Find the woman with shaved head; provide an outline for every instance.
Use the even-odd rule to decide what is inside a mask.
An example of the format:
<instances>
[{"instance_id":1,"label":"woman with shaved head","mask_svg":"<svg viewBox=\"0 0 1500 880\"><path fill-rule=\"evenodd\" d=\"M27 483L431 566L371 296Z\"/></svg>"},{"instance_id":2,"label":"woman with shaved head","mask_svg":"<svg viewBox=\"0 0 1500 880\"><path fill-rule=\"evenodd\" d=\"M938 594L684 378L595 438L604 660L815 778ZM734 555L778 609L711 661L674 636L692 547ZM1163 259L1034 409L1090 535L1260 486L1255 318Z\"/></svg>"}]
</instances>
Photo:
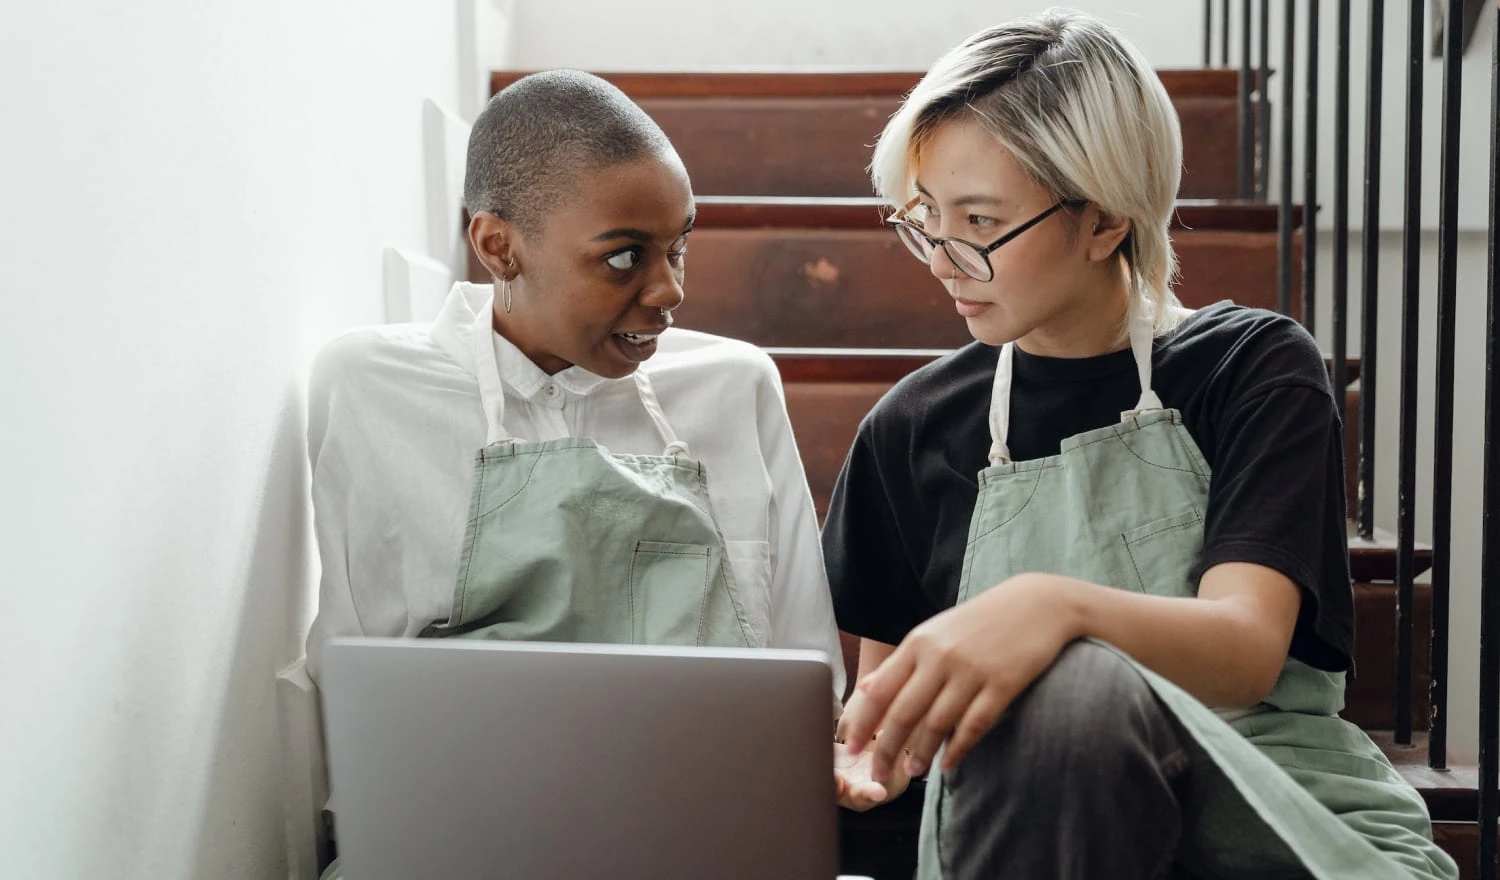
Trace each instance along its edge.
<instances>
[{"instance_id":1,"label":"woman with shaved head","mask_svg":"<svg viewBox=\"0 0 1500 880\"><path fill-rule=\"evenodd\" d=\"M766 354L742 342L671 327L680 303L695 204L687 172L660 128L619 90L595 76L556 70L525 77L494 96L471 129L465 185L469 242L494 284L456 284L434 323L357 329L330 343L317 358L311 382L309 440L321 575L319 607L307 644L309 672L317 677L322 645L336 636L410 636L819 649L833 658L836 707L843 675L813 506L787 417L777 370Z\"/></svg>"}]
</instances>

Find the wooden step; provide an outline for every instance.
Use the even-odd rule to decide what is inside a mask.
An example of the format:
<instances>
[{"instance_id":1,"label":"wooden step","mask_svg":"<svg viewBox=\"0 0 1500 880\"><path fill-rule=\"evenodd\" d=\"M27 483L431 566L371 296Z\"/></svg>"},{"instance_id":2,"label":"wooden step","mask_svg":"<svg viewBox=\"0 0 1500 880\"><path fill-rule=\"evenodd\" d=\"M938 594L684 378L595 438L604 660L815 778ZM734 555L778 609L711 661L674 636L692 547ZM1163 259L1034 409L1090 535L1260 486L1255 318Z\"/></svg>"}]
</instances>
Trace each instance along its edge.
<instances>
[{"instance_id":1,"label":"wooden step","mask_svg":"<svg viewBox=\"0 0 1500 880\"><path fill-rule=\"evenodd\" d=\"M1414 732L1411 745L1396 745L1391 730L1367 729L1368 734L1407 781L1422 795L1435 822L1472 822L1478 819L1478 769L1474 757L1449 751L1447 770L1433 770L1427 766L1428 738L1426 732Z\"/></svg>"},{"instance_id":2,"label":"wooden step","mask_svg":"<svg viewBox=\"0 0 1500 880\"><path fill-rule=\"evenodd\" d=\"M681 155L698 192L734 195L864 196L872 192L866 169L875 139L904 96L922 76L919 72L837 72L724 73L720 72L647 73L598 72L628 94L660 124ZM1181 120L1184 149L1183 197L1231 198L1237 191L1238 71L1222 69L1158 71ZM491 74L492 93L523 76L527 71L498 71Z\"/></svg>"},{"instance_id":3,"label":"wooden step","mask_svg":"<svg viewBox=\"0 0 1500 880\"><path fill-rule=\"evenodd\" d=\"M883 220L890 208L883 199L871 196L851 197L779 196L731 196L701 193L695 195L697 227L736 228L788 227L799 228L884 228ZM1253 200L1184 198L1178 200L1172 223L1173 230L1272 232L1278 229L1278 206L1273 203ZM1301 224L1301 211L1295 209L1293 223L1298 229Z\"/></svg>"},{"instance_id":4,"label":"wooden step","mask_svg":"<svg viewBox=\"0 0 1500 880\"><path fill-rule=\"evenodd\" d=\"M1356 581L1354 585L1355 602L1356 674L1347 681L1343 717L1367 730L1394 728L1395 723L1396 690L1395 637L1396 625L1394 584ZM1410 708L1413 727L1421 732L1427 730L1430 723L1430 657L1432 624L1430 584L1415 584L1413 592L1413 676Z\"/></svg>"},{"instance_id":5,"label":"wooden step","mask_svg":"<svg viewBox=\"0 0 1500 880\"><path fill-rule=\"evenodd\" d=\"M950 297L926 267L914 258L880 220L877 200L729 199L702 197L688 257L688 298L676 314L681 326L742 338L763 346L953 348L970 340L965 323L954 313ZM1176 293L1188 306L1201 307L1226 299L1261 308L1276 308L1277 248L1273 207L1260 203L1183 203L1174 240L1182 271ZM1295 238L1294 271L1301 263L1300 235Z\"/></svg>"},{"instance_id":6,"label":"wooden step","mask_svg":"<svg viewBox=\"0 0 1500 880\"><path fill-rule=\"evenodd\" d=\"M700 196L688 262L687 300L675 315L680 326L741 338L763 346L953 348L971 340L946 291L925 266L913 258L882 221L879 199L752 198ZM1177 294L1188 306L1199 307L1226 299L1262 308L1276 308L1277 244L1275 207L1266 203L1186 201L1179 204L1174 240L1182 269ZM470 254L469 280L489 281L488 275ZM1301 265L1301 240L1296 236L1294 270Z\"/></svg>"},{"instance_id":7,"label":"wooden step","mask_svg":"<svg viewBox=\"0 0 1500 880\"><path fill-rule=\"evenodd\" d=\"M1433 822L1433 837L1438 846L1455 859L1459 870L1459 880L1481 880L1479 846L1480 836L1478 822Z\"/></svg>"}]
</instances>

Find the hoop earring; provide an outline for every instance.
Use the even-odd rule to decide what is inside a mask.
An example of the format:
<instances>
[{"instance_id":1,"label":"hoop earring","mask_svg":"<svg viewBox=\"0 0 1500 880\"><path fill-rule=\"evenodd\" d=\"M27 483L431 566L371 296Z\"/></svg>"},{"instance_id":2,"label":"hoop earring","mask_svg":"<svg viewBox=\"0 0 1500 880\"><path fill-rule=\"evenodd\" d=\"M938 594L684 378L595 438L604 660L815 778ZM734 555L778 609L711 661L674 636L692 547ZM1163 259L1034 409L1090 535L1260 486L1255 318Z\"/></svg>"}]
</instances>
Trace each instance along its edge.
<instances>
[{"instance_id":1,"label":"hoop earring","mask_svg":"<svg viewBox=\"0 0 1500 880\"><path fill-rule=\"evenodd\" d=\"M512 297L511 282L509 277L502 275L500 280L502 291L502 305L505 312L510 313L512 309ZM515 268L513 260L506 263L507 270Z\"/></svg>"}]
</instances>

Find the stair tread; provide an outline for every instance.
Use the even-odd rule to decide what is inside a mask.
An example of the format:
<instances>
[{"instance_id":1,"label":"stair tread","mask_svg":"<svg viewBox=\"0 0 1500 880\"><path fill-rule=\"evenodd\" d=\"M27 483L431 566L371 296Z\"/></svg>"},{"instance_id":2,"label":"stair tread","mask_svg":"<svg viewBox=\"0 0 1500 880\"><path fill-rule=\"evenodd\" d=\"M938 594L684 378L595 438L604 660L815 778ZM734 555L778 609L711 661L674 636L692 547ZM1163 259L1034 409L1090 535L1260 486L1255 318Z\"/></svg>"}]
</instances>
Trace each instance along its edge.
<instances>
[{"instance_id":1,"label":"stair tread","mask_svg":"<svg viewBox=\"0 0 1500 880\"><path fill-rule=\"evenodd\" d=\"M1475 821L1477 817L1479 778L1477 765L1472 758L1449 749L1448 769L1434 770L1427 765L1428 736L1427 732L1413 731L1411 745L1395 744L1393 731L1387 730L1366 730L1367 734L1381 749L1397 770L1423 797L1434 821Z\"/></svg>"},{"instance_id":2,"label":"stair tread","mask_svg":"<svg viewBox=\"0 0 1500 880\"><path fill-rule=\"evenodd\" d=\"M593 71L614 84L633 99L712 97L782 97L887 96L899 98L909 92L925 74L920 70L819 69L815 70ZM1155 71L1170 95L1187 98L1235 98L1238 91L1238 69L1205 67L1201 68L1160 68ZM533 71L508 69L490 71L491 94Z\"/></svg>"},{"instance_id":3,"label":"stair tread","mask_svg":"<svg viewBox=\"0 0 1500 880\"><path fill-rule=\"evenodd\" d=\"M874 197L846 196L720 195L695 195L697 213L695 223L698 227L731 228L774 226L832 228L878 228L888 206L885 200ZM1274 202L1256 200L1224 199L1178 199L1173 217L1173 228L1197 231L1273 232L1277 230L1279 206ZM1293 210L1294 224L1300 224L1302 211Z\"/></svg>"},{"instance_id":4,"label":"stair tread","mask_svg":"<svg viewBox=\"0 0 1500 880\"><path fill-rule=\"evenodd\" d=\"M1362 582L1381 581L1394 581L1397 575L1398 555L1397 537L1386 531L1377 528L1369 539L1359 535L1354 522L1350 520L1348 524L1348 538L1351 574L1354 580ZM1428 570L1432 563L1432 547L1418 542L1414 547L1415 573L1419 575Z\"/></svg>"}]
</instances>

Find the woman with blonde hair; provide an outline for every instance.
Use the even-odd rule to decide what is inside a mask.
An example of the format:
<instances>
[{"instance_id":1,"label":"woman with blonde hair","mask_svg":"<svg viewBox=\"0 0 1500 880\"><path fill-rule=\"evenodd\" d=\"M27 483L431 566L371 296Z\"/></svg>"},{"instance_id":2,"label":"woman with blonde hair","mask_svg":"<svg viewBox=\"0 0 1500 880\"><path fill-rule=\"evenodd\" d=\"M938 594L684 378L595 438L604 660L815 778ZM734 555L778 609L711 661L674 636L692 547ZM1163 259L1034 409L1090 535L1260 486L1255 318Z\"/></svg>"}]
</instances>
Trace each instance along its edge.
<instances>
[{"instance_id":1,"label":"woman with blonde hair","mask_svg":"<svg viewBox=\"0 0 1500 880\"><path fill-rule=\"evenodd\" d=\"M842 471L823 536L839 627L861 637L860 681L839 725L846 751L867 760L871 781L841 784L840 801L859 810L891 798L928 770L919 877L1193 877L1454 878L1455 864L1433 844L1426 807L1361 730L1338 717L1353 651L1353 602L1347 558L1339 401L1314 340L1290 318L1224 303L1189 312L1171 294L1174 262L1168 230L1182 166L1179 124L1163 87L1141 54L1104 23L1077 13L1052 11L975 34L938 61L886 126L872 161L875 187L894 206L893 229L947 290L976 341L905 378L864 421Z\"/></svg>"}]
</instances>

